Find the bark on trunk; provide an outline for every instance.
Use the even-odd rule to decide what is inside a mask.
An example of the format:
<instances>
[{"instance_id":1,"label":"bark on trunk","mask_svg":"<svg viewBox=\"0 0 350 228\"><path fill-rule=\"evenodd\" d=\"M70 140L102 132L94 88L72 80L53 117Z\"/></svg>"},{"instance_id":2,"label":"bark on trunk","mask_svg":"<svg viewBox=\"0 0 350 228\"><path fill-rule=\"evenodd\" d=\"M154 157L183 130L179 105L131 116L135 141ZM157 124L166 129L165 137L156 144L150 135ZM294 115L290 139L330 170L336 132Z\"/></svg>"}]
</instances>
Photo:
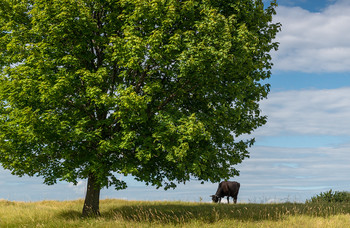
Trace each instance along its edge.
<instances>
[{"instance_id":1,"label":"bark on trunk","mask_svg":"<svg viewBox=\"0 0 350 228\"><path fill-rule=\"evenodd\" d=\"M83 209L82 214L84 216L99 216L100 214L99 208L100 188L96 181L96 176L95 178L94 174L90 174L88 178L87 188L85 200Z\"/></svg>"}]
</instances>

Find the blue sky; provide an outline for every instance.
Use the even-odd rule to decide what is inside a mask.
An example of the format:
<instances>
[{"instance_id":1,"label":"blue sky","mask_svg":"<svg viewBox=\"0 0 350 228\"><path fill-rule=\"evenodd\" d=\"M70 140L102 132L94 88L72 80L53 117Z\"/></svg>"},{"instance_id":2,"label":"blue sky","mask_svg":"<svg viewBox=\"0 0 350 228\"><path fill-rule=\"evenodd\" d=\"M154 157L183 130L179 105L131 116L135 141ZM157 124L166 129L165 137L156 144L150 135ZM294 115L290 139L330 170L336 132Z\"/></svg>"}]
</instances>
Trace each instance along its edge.
<instances>
[{"instance_id":1,"label":"blue sky","mask_svg":"<svg viewBox=\"0 0 350 228\"><path fill-rule=\"evenodd\" d=\"M311 12L318 12L323 10L328 6L336 2L338 0L277 0L277 2L280 6L281 5L289 7L300 7L307 10ZM270 2L267 0L263 1L266 2Z\"/></svg>"},{"instance_id":2,"label":"blue sky","mask_svg":"<svg viewBox=\"0 0 350 228\"><path fill-rule=\"evenodd\" d=\"M350 0L278 0L279 5L275 19L283 24L282 31L277 38L280 43L279 51L273 54L274 69L272 77L268 81L271 85L271 92L268 99L261 102L261 108L264 114L268 116L268 123L256 131L252 136L256 138L256 145L250 149L250 157L237 166L241 175L232 179L242 183L238 202L304 201L314 195L330 189L342 191L350 191L350 30ZM87 183L83 180L76 186L63 182L53 186L43 186L41 178L17 177L4 170L0 170L0 198L25 201L48 200L65 200L83 198ZM209 195L215 193L218 184L206 183L202 185L196 181L192 181L173 190L157 190L135 181L129 177L122 177L130 185L127 190L117 191L110 189L101 190L101 198L120 198L132 200L161 200L210 201Z\"/></svg>"}]
</instances>

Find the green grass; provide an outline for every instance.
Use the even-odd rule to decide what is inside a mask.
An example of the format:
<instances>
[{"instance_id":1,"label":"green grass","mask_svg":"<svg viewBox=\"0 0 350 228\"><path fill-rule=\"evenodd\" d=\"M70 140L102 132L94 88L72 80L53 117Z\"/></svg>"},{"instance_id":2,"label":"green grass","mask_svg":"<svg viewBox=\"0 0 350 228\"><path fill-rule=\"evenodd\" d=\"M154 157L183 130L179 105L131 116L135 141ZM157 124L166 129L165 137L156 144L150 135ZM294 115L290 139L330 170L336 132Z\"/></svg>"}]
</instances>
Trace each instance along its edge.
<instances>
[{"instance_id":1,"label":"green grass","mask_svg":"<svg viewBox=\"0 0 350 228\"><path fill-rule=\"evenodd\" d=\"M204 203L172 202L154 201L129 201L109 199L105 200L101 200L100 206L101 212L101 217L91 218L81 218L82 200L72 201L51 201L31 202L27 203L23 202L0 201L0 227L112 227L350 227L350 203L344 203L300 204L294 203L272 204L239 204L235 205Z\"/></svg>"}]
</instances>

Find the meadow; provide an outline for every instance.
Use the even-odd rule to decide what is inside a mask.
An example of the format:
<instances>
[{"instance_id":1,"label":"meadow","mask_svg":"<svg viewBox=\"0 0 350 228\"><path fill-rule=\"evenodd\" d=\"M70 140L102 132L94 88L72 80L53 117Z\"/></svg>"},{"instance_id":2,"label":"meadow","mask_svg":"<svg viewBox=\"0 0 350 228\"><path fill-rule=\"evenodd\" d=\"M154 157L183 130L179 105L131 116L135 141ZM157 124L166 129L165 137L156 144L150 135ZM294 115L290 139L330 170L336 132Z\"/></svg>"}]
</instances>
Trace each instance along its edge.
<instances>
[{"instance_id":1,"label":"meadow","mask_svg":"<svg viewBox=\"0 0 350 228\"><path fill-rule=\"evenodd\" d=\"M23 202L0 200L0 227L96 227L350 227L350 203L292 203L270 204L228 204L199 203L164 201L129 201L113 199L101 200L100 206L101 212L101 217L87 218L82 218L81 215L83 200L69 201L55 201Z\"/></svg>"}]
</instances>

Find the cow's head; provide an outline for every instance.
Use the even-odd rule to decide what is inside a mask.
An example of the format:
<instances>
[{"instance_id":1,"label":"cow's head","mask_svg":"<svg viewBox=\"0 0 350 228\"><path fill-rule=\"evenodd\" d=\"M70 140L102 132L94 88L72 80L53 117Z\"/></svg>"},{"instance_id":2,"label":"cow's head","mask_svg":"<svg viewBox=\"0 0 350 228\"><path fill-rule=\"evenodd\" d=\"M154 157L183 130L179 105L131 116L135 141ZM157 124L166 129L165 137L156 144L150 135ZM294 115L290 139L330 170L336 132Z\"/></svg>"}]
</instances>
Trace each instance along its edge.
<instances>
[{"instance_id":1,"label":"cow's head","mask_svg":"<svg viewBox=\"0 0 350 228\"><path fill-rule=\"evenodd\" d=\"M212 199L213 202L216 203L219 201L219 197L216 195L211 195Z\"/></svg>"}]
</instances>

